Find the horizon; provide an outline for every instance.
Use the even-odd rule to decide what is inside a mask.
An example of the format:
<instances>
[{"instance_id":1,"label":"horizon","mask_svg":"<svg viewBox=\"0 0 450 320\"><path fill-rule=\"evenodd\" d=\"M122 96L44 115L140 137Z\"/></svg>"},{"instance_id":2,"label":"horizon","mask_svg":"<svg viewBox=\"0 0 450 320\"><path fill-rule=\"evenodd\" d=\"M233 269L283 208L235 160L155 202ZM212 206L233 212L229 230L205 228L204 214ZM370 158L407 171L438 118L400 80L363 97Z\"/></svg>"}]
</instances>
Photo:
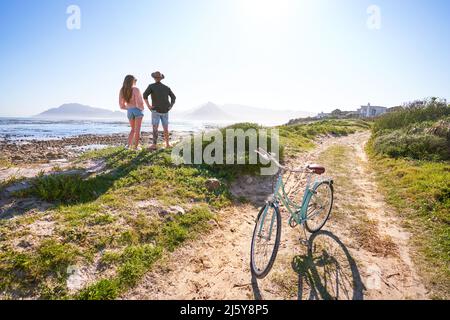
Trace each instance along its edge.
<instances>
[{"instance_id":1,"label":"horizon","mask_svg":"<svg viewBox=\"0 0 450 320\"><path fill-rule=\"evenodd\" d=\"M40 115L49 111L56 110L68 105L74 105L107 111L113 112L117 112L125 114L124 110L113 110L106 108L102 107L92 106L87 104L75 102L69 102L55 107L51 107L44 110L38 111L37 113L28 115L21 116L17 116L17 118L29 118L35 117ZM175 110L176 113L189 113L200 109L210 104L212 104L217 107L222 108L228 106L241 106L247 108L264 110L269 111L278 111L277 109L263 108L252 106L239 104L235 103L223 104L219 104L212 101L209 101L193 108L182 110ZM279 111L293 112L304 113L308 113L301 110L284 109ZM15 116L7 116L0 115L1 118L16 118ZM316 115L311 113L311 116Z\"/></svg>"},{"instance_id":2,"label":"horizon","mask_svg":"<svg viewBox=\"0 0 450 320\"><path fill-rule=\"evenodd\" d=\"M7 94L0 97L0 117L27 117L72 102L118 112L118 93L125 75L131 73L138 78L138 86L143 92L150 81L150 73L158 69L166 75L165 83L171 87L177 96L176 110L182 112L197 108L212 100L218 106L235 104L270 110L289 110L317 114L338 109L350 111L368 103L389 108L410 101L433 96L450 99L450 75L446 70L450 55L450 18L450 3L444 0L422 1L365 1L348 0L338 3L328 0L303 1L281 0L275 7L269 0L192 1L188 3L178 0L164 2L139 0L128 2L99 0L95 1L43 1L20 0L0 3L0 34L2 46L0 53L0 85Z\"/></svg>"}]
</instances>

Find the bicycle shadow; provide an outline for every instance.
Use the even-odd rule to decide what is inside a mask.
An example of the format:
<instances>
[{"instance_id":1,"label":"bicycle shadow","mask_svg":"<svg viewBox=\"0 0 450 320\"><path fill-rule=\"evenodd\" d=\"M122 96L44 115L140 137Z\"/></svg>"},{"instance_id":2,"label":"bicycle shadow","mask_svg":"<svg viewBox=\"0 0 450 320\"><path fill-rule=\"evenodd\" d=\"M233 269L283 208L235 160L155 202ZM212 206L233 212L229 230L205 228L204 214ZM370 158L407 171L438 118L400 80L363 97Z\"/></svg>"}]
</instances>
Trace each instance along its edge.
<instances>
[{"instance_id":1,"label":"bicycle shadow","mask_svg":"<svg viewBox=\"0 0 450 320\"><path fill-rule=\"evenodd\" d=\"M327 231L320 231L310 237L308 241L309 247L306 254L295 256L292 261L292 269L298 274L297 295L298 300L364 300L364 286L362 282L361 276L355 261L347 248L338 237L331 232ZM252 275L252 286L255 300L263 300L261 293L256 277Z\"/></svg>"},{"instance_id":2,"label":"bicycle shadow","mask_svg":"<svg viewBox=\"0 0 450 320\"><path fill-rule=\"evenodd\" d=\"M303 255L298 255L293 258L292 265L293 270L298 274L298 299L319 300L364 300L364 286L357 266L355 261L347 248L337 236L328 231L321 231L311 236L309 240L309 248L307 254Z\"/></svg>"}]
</instances>

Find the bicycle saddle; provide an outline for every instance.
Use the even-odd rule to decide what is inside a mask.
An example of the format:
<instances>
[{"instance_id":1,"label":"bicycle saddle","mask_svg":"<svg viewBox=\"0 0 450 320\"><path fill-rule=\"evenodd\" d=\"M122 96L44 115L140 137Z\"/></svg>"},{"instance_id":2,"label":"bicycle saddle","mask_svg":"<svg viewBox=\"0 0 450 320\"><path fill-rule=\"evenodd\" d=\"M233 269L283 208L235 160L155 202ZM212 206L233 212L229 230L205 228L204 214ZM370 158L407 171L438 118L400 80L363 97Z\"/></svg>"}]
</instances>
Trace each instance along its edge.
<instances>
[{"instance_id":1,"label":"bicycle saddle","mask_svg":"<svg viewBox=\"0 0 450 320\"><path fill-rule=\"evenodd\" d=\"M325 167L317 164L311 164L313 165L309 165L307 168L312 171L316 174L320 175L324 174L326 170Z\"/></svg>"}]
</instances>

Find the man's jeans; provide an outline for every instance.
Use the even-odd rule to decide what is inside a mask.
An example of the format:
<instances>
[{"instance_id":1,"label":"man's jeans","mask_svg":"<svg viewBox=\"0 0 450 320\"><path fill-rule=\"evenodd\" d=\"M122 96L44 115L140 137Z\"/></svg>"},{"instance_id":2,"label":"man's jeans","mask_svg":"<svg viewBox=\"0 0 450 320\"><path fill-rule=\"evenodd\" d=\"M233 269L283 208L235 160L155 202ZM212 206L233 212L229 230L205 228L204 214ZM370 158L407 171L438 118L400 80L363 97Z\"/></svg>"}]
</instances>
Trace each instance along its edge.
<instances>
[{"instance_id":1,"label":"man's jeans","mask_svg":"<svg viewBox=\"0 0 450 320\"><path fill-rule=\"evenodd\" d=\"M159 113L155 111L152 111L152 116L153 136L153 142L156 146L157 142L158 134L157 126L159 126L160 121L162 124L164 129L168 129L169 123L169 114L167 113Z\"/></svg>"}]
</instances>

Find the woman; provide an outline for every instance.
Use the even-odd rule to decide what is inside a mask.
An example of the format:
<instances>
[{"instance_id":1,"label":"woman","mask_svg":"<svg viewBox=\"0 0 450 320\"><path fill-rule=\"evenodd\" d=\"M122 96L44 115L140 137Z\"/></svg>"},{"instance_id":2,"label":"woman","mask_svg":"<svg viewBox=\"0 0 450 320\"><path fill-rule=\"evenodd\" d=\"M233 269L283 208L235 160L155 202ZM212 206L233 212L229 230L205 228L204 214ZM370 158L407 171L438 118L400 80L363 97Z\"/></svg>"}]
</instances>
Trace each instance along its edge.
<instances>
[{"instance_id":1,"label":"woman","mask_svg":"<svg viewBox=\"0 0 450 320\"><path fill-rule=\"evenodd\" d=\"M144 102L140 90L136 87L137 79L131 75L127 75L124 81L123 86L120 91L119 100L120 109L127 110L127 114L131 127L131 131L129 135L128 144L128 148L133 149L137 149L140 139L141 128L142 122L144 116L143 112L144 108Z\"/></svg>"}]
</instances>

